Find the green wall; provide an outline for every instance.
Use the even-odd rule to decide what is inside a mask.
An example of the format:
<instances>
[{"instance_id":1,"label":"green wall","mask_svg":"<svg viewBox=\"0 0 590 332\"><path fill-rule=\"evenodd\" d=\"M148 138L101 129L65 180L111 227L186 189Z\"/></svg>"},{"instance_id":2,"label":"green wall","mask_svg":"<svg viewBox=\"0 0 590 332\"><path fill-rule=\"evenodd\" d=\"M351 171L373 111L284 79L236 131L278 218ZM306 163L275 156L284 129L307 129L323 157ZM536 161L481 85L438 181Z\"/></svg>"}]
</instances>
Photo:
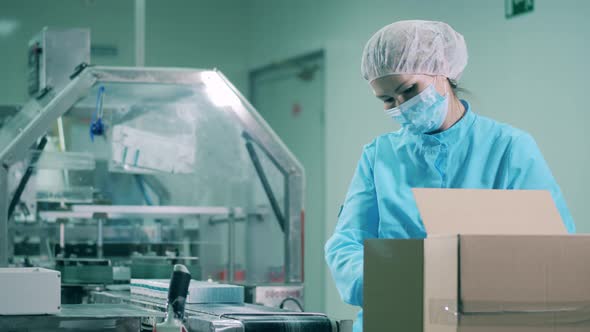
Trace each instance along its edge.
<instances>
[{"instance_id":1,"label":"green wall","mask_svg":"<svg viewBox=\"0 0 590 332\"><path fill-rule=\"evenodd\" d=\"M249 16L244 15L246 2L233 0L172 0L166 1L148 0L146 7L146 66L208 68L217 68L223 72L242 93L246 96L248 67L246 60L246 55L252 44L248 38L248 30Z\"/></svg>"}]
</instances>

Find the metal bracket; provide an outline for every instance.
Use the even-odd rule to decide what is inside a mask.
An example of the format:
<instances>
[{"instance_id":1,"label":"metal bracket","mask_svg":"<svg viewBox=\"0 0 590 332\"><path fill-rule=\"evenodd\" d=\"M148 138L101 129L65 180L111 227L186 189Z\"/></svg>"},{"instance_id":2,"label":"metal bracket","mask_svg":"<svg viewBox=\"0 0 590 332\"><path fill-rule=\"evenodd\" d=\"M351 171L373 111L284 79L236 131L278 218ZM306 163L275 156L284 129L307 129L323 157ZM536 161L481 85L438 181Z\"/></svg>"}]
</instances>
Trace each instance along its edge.
<instances>
[{"instance_id":1,"label":"metal bracket","mask_svg":"<svg viewBox=\"0 0 590 332\"><path fill-rule=\"evenodd\" d=\"M40 100L44 98L47 94L53 90L51 86L47 86L43 88L35 97L36 100Z\"/></svg>"},{"instance_id":2,"label":"metal bracket","mask_svg":"<svg viewBox=\"0 0 590 332\"><path fill-rule=\"evenodd\" d=\"M1 164L0 167L0 267L4 267L8 266L9 254L9 243L8 210L9 205L8 188L8 168L5 164Z\"/></svg>"},{"instance_id":3,"label":"metal bracket","mask_svg":"<svg viewBox=\"0 0 590 332\"><path fill-rule=\"evenodd\" d=\"M75 68L73 73L69 76L70 80L71 80L78 76L85 68L86 68L90 66L86 63L84 62L80 64Z\"/></svg>"}]
</instances>

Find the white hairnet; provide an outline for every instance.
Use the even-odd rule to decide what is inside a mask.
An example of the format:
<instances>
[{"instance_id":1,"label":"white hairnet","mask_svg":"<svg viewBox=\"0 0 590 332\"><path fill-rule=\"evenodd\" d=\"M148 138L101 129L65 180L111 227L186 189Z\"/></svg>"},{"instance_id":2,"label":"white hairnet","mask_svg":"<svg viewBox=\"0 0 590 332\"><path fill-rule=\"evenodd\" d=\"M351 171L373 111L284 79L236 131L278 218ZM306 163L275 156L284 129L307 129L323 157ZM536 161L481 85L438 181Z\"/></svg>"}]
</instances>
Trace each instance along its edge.
<instances>
[{"instance_id":1,"label":"white hairnet","mask_svg":"<svg viewBox=\"0 0 590 332\"><path fill-rule=\"evenodd\" d=\"M454 30L447 23L432 21L410 20L412 21L400 21L386 26L373 35L364 48L361 67L363 77L370 82L378 78L394 74L416 74L439 75L445 76L453 80L458 80L466 66L468 57L466 45L463 36Z\"/></svg>"}]
</instances>

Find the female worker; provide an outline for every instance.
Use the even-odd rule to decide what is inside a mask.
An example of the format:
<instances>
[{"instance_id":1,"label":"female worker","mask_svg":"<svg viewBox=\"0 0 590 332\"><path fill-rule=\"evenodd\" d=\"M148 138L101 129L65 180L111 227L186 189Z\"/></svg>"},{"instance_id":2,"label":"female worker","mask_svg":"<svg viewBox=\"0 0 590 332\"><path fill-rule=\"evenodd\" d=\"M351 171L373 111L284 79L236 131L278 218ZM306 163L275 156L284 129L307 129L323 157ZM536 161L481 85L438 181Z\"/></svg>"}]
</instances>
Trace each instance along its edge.
<instances>
[{"instance_id":1,"label":"female worker","mask_svg":"<svg viewBox=\"0 0 590 332\"><path fill-rule=\"evenodd\" d=\"M414 187L442 188L517 189L542 189L550 191L568 231L574 234L575 226L562 194L533 138L526 132L475 114L467 101L458 99L455 92L457 83L467 63L467 50L464 38L445 23L429 21L400 21L384 27L369 40L363 52L361 70L376 96L384 103L385 115L400 123L401 127L399 131L380 136L365 146L351 183L334 232L325 247L325 256L342 299L352 305L363 306L363 240L371 238L424 238L426 234L410 189ZM355 324L354 331L362 331L362 310Z\"/></svg>"}]
</instances>

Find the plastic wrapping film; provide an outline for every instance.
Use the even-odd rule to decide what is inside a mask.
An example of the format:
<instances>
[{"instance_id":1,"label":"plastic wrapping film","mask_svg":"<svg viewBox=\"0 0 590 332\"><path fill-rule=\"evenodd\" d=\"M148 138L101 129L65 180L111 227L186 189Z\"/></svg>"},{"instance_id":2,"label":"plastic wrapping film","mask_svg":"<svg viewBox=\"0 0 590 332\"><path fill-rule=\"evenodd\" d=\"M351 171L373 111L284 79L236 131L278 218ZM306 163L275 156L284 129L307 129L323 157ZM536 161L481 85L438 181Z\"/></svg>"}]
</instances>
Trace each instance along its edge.
<instances>
[{"instance_id":1,"label":"plastic wrapping film","mask_svg":"<svg viewBox=\"0 0 590 332\"><path fill-rule=\"evenodd\" d=\"M194 80L195 85L139 83L105 83L104 107L105 117L109 118L106 124L106 136L108 147L109 171L132 175L137 173L150 174L160 179L175 190L170 205L232 205L243 207L257 179L244 145L243 127L234 117L229 105L218 105L213 102L205 89ZM95 151L103 145L104 138L96 138L92 144L89 137L84 140L85 127L77 132L86 143L71 142L80 151L90 150ZM98 86L95 86L76 107L89 117L94 107ZM80 117L80 112L71 112L71 118ZM85 122L71 120L77 124Z\"/></svg>"},{"instance_id":2,"label":"plastic wrapping film","mask_svg":"<svg viewBox=\"0 0 590 332\"><path fill-rule=\"evenodd\" d=\"M190 111L195 105L174 103L170 105L150 104L132 105L128 108L121 109L114 115L111 139L111 158L110 171L116 171L138 173L151 173L156 172L189 174L193 172L195 160L195 118L196 114Z\"/></svg>"},{"instance_id":3,"label":"plastic wrapping film","mask_svg":"<svg viewBox=\"0 0 590 332\"><path fill-rule=\"evenodd\" d=\"M521 310L481 311L461 312L457 307L457 301L449 299L430 299L428 303L429 307L429 312L428 323L435 325L460 326L490 326L543 327L549 326L562 327L566 327L584 325L590 330L590 301L584 302L544 303L510 303L510 307L533 308L529 310L525 309ZM501 303L480 302L475 304L482 309L491 305L501 307Z\"/></svg>"}]
</instances>

